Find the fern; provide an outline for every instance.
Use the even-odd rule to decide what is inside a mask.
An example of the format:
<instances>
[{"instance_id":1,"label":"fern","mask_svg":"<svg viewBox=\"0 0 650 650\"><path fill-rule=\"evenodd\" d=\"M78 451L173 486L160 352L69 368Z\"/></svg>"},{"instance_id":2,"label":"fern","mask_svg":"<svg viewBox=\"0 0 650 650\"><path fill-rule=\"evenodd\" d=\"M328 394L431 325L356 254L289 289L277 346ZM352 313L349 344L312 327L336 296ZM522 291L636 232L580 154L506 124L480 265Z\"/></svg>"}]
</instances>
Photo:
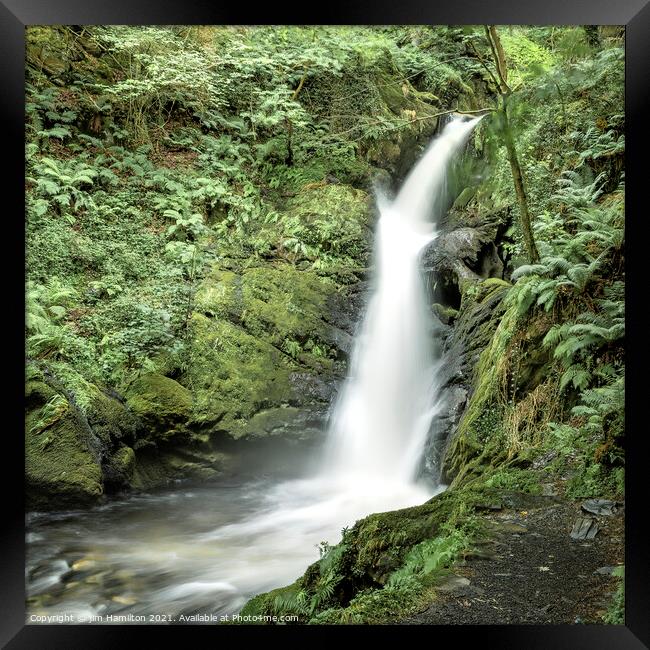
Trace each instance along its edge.
<instances>
[{"instance_id":1,"label":"fern","mask_svg":"<svg viewBox=\"0 0 650 650\"><path fill-rule=\"evenodd\" d=\"M68 409L68 401L62 395L57 394L48 401L41 409L39 413L38 418L32 425L29 432L33 434L38 434L51 426L61 419Z\"/></svg>"}]
</instances>

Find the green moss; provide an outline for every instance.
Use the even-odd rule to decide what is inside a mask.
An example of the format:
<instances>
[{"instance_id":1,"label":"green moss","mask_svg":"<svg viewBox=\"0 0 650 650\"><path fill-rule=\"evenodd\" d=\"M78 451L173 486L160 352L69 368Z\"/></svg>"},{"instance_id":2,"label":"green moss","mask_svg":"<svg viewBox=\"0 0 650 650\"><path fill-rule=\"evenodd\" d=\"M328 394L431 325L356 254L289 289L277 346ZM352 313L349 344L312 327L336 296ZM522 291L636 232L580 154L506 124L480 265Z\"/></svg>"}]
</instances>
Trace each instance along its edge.
<instances>
[{"instance_id":1,"label":"green moss","mask_svg":"<svg viewBox=\"0 0 650 650\"><path fill-rule=\"evenodd\" d=\"M116 470L128 480L132 479L134 474L136 458L134 450L130 447L124 446L118 449L113 455L111 460Z\"/></svg>"},{"instance_id":2,"label":"green moss","mask_svg":"<svg viewBox=\"0 0 650 650\"><path fill-rule=\"evenodd\" d=\"M607 611L602 619L605 624L621 625L625 625L625 566L619 566L614 571L618 584Z\"/></svg>"},{"instance_id":3,"label":"green moss","mask_svg":"<svg viewBox=\"0 0 650 650\"><path fill-rule=\"evenodd\" d=\"M260 411L287 406L293 399L293 390L289 381L290 374L305 367L317 372L328 372L333 362L330 356L330 326L321 318L326 311L326 302L336 288L334 284L311 271L301 271L288 264L278 264L243 269L237 273L215 265L203 282L198 294L196 310L192 317L192 332L189 368L181 380L194 394L193 419L195 423L240 436L251 430L247 421Z\"/></svg>"},{"instance_id":4,"label":"green moss","mask_svg":"<svg viewBox=\"0 0 650 650\"><path fill-rule=\"evenodd\" d=\"M289 357L269 343L257 338L230 322L208 318L195 312L192 319L192 343L190 367L183 379L194 395L193 422L227 432L236 437L244 433L248 420L261 408L288 402L291 396L290 373L297 367Z\"/></svg>"},{"instance_id":5,"label":"green moss","mask_svg":"<svg viewBox=\"0 0 650 650\"><path fill-rule=\"evenodd\" d=\"M504 451L503 438L503 378L508 360L506 350L515 332L517 321L516 311L512 308L505 310L495 308L490 303L502 304L508 284L496 279L489 279L475 285L477 290L471 299L464 295L454 334L464 340L471 336L472 345L482 351L475 368L470 399L456 431L451 439L445 455L445 473L454 478L454 485L459 485L468 477L481 472L484 466L499 462Z\"/></svg>"},{"instance_id":6,"label":"green moss","mask_svg":"<svg viewBox=\"0 0 650 650\"><path fill-rule=\"evenodd\" d=\"M385 624L390 621L394 621L419 611L425 605L429 605L436 596L416 579L403 580L399 585L388 585L380 589L372 589L364 591L353 598L347 607L330 608L313 617L309 621L309 625L356 624Z\"/></svg>"},{"instance_id":7,"label":"green moss","mask_svg":"<svg viewBox=\"0 0 650 650\"><path fill-rule=\"evenodd\" d=\"M254 597L246 603L239 613L241 617L245 618L250 616L255 619L266 616L274 616L278 615L278 600L288 601L293 596L299 593L301 586L301 580L299 579L291 585L283 587L258 595ZM244 619L243 624L247 622ZM260 622L254 620L251 622ZM291 613L287 611L283 613Z\"/></svg>"},{"instance_id":8,"label":"green moss","mask_svg":"<svg viewBox=\"0 0 650 650\"><path fill-rule=\"evenodd\" d=\"M329 549L322 559L309 567L301 578L291 585L257 596L247 603L242 612L259 615L277 615L291 613L298 615L301 622L325 623L330 622L378 622L381 618L385 623L388 612L393 606L393 617L401 612L405 615L419 602L418 598L426 592L427 580L415 582L408 575L392 582L388 581L404 564L413 548L427 540L431 541L440 536L456 540L477 532L470 524L474 506L489 499L491 492L486 489L467 488L460 490L452 490L436 496L423 505L391 512L373 514L359 521L350 529L344 530L342 542ZM438 552L443 547L438 543Z\"/></svg>"},{"instance_id":9,"label":"green moss","mask_svg":"<svg viewBox=\"0 0 650 650\"><path fill-rule=\"evenodd\" d=\"M445 306L435 303L431 306L433 310L436 315L443 323L448 324L452 323L458 315L458 310L451 307Z\"/></svg>"},{"instance_id":10,"label":"green moss","mask_svg":"<svg viewBox=\"0 0 650 650\"><path fill-rule=\"evenodd\" d=\"M333 291L333 287L328 285L314 274L299 271L287 264L280 267L261 267L246 271L242 278L242 325L252 334L267 341L277 347L281 347L287 337L302 342L312 337L318 338L324 327L321 317L326 298Z\"/></svg>"},{"instance_id":11,"label":"green moss","mask_svg":"<svg viewBox=\"0 0 650 650\"><path fill-rule=\"evenodd\" d=\"M201 284L195 296L195 310L212 317L216 316L224 318L238 315L238 310L239 295L238 289L239 277L232 271L222 269L215 265L207 275L205 279Z\"/></svg>"},{"instance_id":12,"label":"green moss","mask_svg":"<svg viewBox=\"0 0 650 650\"><path fill-rule=\"evenodd\" d=\"M132 412L142 422L146 434L141 438L155 442L163 442L178 436L183 436L187 434L187 424L192 414L192 393L174 380L154 373L149 373L138 378L129 386L126 392L127 403Z\"/></svg>"},{"instance_id":13,"label":"green moss","mask_svg":"<svg viewBox=\"0 0 650 650\"><path fill-rule=\"evenodd\" d=\"M615 499L622 498L625 492L624 467L609 468L599 463L593 462L593 457L583 460L567 482L566 489L566 496L579 499L583 498L610 497Z\"/></svg>"},{"instance_id":14,"label":"green moss","mask_svg":"<svg viewBox=\"0 0 650 650\"><path fill-rule=\"evenodd\" d=\"M87 408L87 417L94 434L106 445L122 439L132 440L136 434L137 418L120 401L103 393L100 389L95 387Z\"/></svg>"},{"instance_id":15,"label":"green moss","mask_svg":"<svg viewBox=\"0 0 650 650\"><path fill-rule=\"evenodd\" d=\"M78 419L69 406L60 411L58 417L43 428L34 427L35 422L43 419L42 408L28 413L26 420L25 463L27 500L29 507L48 507L54 500L59 506L63 504L76 505L96 501L103 493L101 470L93 455L87 448L87 444ZM31 388L48 394L47 387L39 386Z\"/></svg>"}]
</instances>

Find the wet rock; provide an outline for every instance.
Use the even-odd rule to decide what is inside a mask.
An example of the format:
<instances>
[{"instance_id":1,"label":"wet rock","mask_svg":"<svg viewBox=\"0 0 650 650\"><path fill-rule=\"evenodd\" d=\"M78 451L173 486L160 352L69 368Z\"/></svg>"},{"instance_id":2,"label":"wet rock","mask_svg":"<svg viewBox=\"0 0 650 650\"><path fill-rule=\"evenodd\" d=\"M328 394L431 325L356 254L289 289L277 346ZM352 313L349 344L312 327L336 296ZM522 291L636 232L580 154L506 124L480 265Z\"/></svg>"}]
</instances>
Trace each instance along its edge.
<instances>
[{"instance_id":1,"label":"wet rock","mask_svg":"<svg viewBox=\"0 0 650 650\"><path fill-rule=\"evenodd\" d=\"M133 605L137 602L137 599L131 596L123 595L115 595L110 599L114 602L119 604L128 606Z\"/></svg>"},{"instance_id":2,"label":"wet rock","mask_svg":"<svg viewBox=\"0 0 650 650\"><path fill-rule=\"evenodd\" d=\"M545 496L557 496L558 492L556 488L553 484L549 483L545 483L543 484L542 485L542 495Z\"/></svg>"},{"instance_id":3,"label":"wet rock","mask_svg":"<svg viewBox=\"0 0 650 650\"><path fill-rule=\"evenodd\" d=\"M254 415L247 424L243 435L256 437L277 436L302 440L309 439L319 435L324 429L327 413L325 409L319 410L311 408L307 409L292 407L279 407L262 411Z\"/></svg>"},{"instance_id":4,"label":"wet rock","mask_svg":"<svg viewBox=\"0 0 650 650\"><path fill-rule=\"evenodd\" d=\"M326 313L324 317L325 321L353 337L368 300L369 296L370 286L369 282L364 281L353 284L340 291L330 295L326 303Z\"/></svg>"},{"instance_id":5,"label":"wet rock","mask_svg":"<svg viewBox=\"0 0 650 650\"><path fill-rule=\"evenodd\" d=\"M500 525L500 529L506 532L515 534L519 534L528 532L528 529L526 527L516 523L510 522L505 522Z\"/></svg>"},{"instance_id":6,"label":"wet rock","mask_svg":"<svg viewBox=\"0 0 650 650\"><path fill-rule=\"evenodd\" d=\"M289 375L289 383L291 387L293 406L302 406L318 402L325 404L329 404L336 394L336 388L335 383L331 379L305 372L294 372Z\"/></svg>"},{"instance_id":7,"label":"wet rock","mask_svg":"<svg viewBox=\"0 0 650 650\"><path fill-rule=\"evenodd\" d=\"M552 449L538 457L533 461L532 466L533 469L539 469L547 466L558 456L558 451Z\"/></svg>"},{"instance_id":8,"label":"wet rock","mask_svg":"<svg viewBox=\"0 0 650 650\"><path fill-rule=\"evenodd\" d=\"M134 474L136 461L135 452L131 447L125 446L121 446L108 458L107 458L102 466L105 483L118 486L129 486Z\"/></svg>"},{"instance_id":9,"label":"wet rock","mask_svg":"<svg viewBox=\"0 0 650 650\"><path fill-rule=\"evenodd\" d=\"M90 559L83 559L77 561L73 563L71 567L73 571L78 572L88 571L94 569L97 565L97 561Z\"/></svg>"},{"instance_id":10,"label":"wet rock","mask_svg":"<svg viewBox=\"0 0 650 650\"><path fill-rule=\"evenodd\" d=\"M497 247L499 235L509 216L504 212L496 212L478 217L474 217L459 211L452 211L441 225L441 233L432 244L427 247L423 253L422 262L425 273L429 274L438 284L443 294L450 295L455 290L459 294L464 282L469 281L473 282L488 278L503 278L504 266ZM442 300L444 304L449 304L448 300Z\"/></svg>"},{"instance_id":11,"label":"wet rock","mask_svg":"<svg viewBox=\"0 0 650 650\"><path fill-rule=\"evenodd\" d=\"M603 499L588 499L581 504L582 510L591 514L609 516L616 514L618 509L617 502Z\"/></svg>"},{"instance_id":12,"label":"wet rock","mask_svg":"<svg viewBox=\"0 0 650 650\"><path fill-rule=\"evenodd\" d=\"M577 540L590 539L594 538L600 529L596 523L595 519L591 517L579 517L575 522L572 530L570 534L570 537Z\"/></svg>"},{"instance_id":13,"label":"wet rock","mask_svg":"<svg viewBox=\"0 0 650 650\"><path fill-rule=\"evenodd\" d=\"M501 511L504 507L499 503L487 503L485 504L477 504L474 508L478 511Z\"/></svg>"}]
</instances>

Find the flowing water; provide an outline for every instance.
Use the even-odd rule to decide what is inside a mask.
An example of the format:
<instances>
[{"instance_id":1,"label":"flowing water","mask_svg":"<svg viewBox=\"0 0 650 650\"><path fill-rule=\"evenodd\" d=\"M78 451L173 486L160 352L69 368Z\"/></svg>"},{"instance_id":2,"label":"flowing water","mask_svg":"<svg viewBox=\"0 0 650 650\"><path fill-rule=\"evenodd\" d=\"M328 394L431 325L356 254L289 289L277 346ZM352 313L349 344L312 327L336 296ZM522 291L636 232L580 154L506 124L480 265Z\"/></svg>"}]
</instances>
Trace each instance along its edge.
<instances>
[{"instance_id":1,"label":"flowing water","mask_svg":"<svg viewBox=\"0 0 650 650\"><path fill-rule=\"evenodd\" d=\"M367 514L421 504L442 488L418 479L426 437L439 405L435 388L436 366L432 346L430 310L419 267L420 251L436 237L435 222L444 208L447 170L451 158L464 144L477 121L458 118L449 122L408 176L394 200L378 197L380 216L376 230L374 286L368 309L355 340L349 375L334 407L320 467L311 470L307 478L275 479L250 478L233 485L219 481L193 488L177 487L153 494L132 495L83 512L30 513L27 518L27 560L28 622L182 622L181 615L232 615L253 595L294 581L319 555L320 542L338 543L342 529Z\"/></svg>"}]
</instances>

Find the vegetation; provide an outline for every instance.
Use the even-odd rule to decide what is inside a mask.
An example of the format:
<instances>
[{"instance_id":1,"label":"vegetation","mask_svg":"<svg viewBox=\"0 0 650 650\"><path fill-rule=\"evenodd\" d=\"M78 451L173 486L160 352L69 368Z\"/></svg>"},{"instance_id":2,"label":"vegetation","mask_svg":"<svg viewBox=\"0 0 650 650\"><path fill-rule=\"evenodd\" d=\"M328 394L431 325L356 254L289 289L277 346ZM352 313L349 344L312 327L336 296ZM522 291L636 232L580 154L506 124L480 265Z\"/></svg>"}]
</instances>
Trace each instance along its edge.
<instances>
[{"instance_id":1,"label":"vegetation","mask_svg":"<svg viewBox=\"0 0 650 650\"><path fill-rule=\"evenodd\" d=\"M485 114L451 180L455 214L477 229L488 216L505 215L491 237L503 271L456 278L458 301L441 299L434 307L474 355L470 375L463 378L470 397L442 460L452 488L418 508L367 517L348 530L295 584L253 598L244 613L295 613L303 623L376 623L406 615L435 598L434 584L483 534L474 511L492 495L514 490L536 495L550 482L563 498L624 497L625 268L624 251L624 52L621 32L609 27L203 27L58 26L27 28L26 170L27 248L27 356L26 475L32 507L96 502L106 492L158 484L190 472L194 458L206 458L226 440L253 437L281 429L301 412L326 406L331 396L320 388L344 376L347 360L345 324L359 314L339 314L370 269L374 187L392 192L449 112ZM623 581L605 623L623 621Z\"/></svg>"}]
</instances>

